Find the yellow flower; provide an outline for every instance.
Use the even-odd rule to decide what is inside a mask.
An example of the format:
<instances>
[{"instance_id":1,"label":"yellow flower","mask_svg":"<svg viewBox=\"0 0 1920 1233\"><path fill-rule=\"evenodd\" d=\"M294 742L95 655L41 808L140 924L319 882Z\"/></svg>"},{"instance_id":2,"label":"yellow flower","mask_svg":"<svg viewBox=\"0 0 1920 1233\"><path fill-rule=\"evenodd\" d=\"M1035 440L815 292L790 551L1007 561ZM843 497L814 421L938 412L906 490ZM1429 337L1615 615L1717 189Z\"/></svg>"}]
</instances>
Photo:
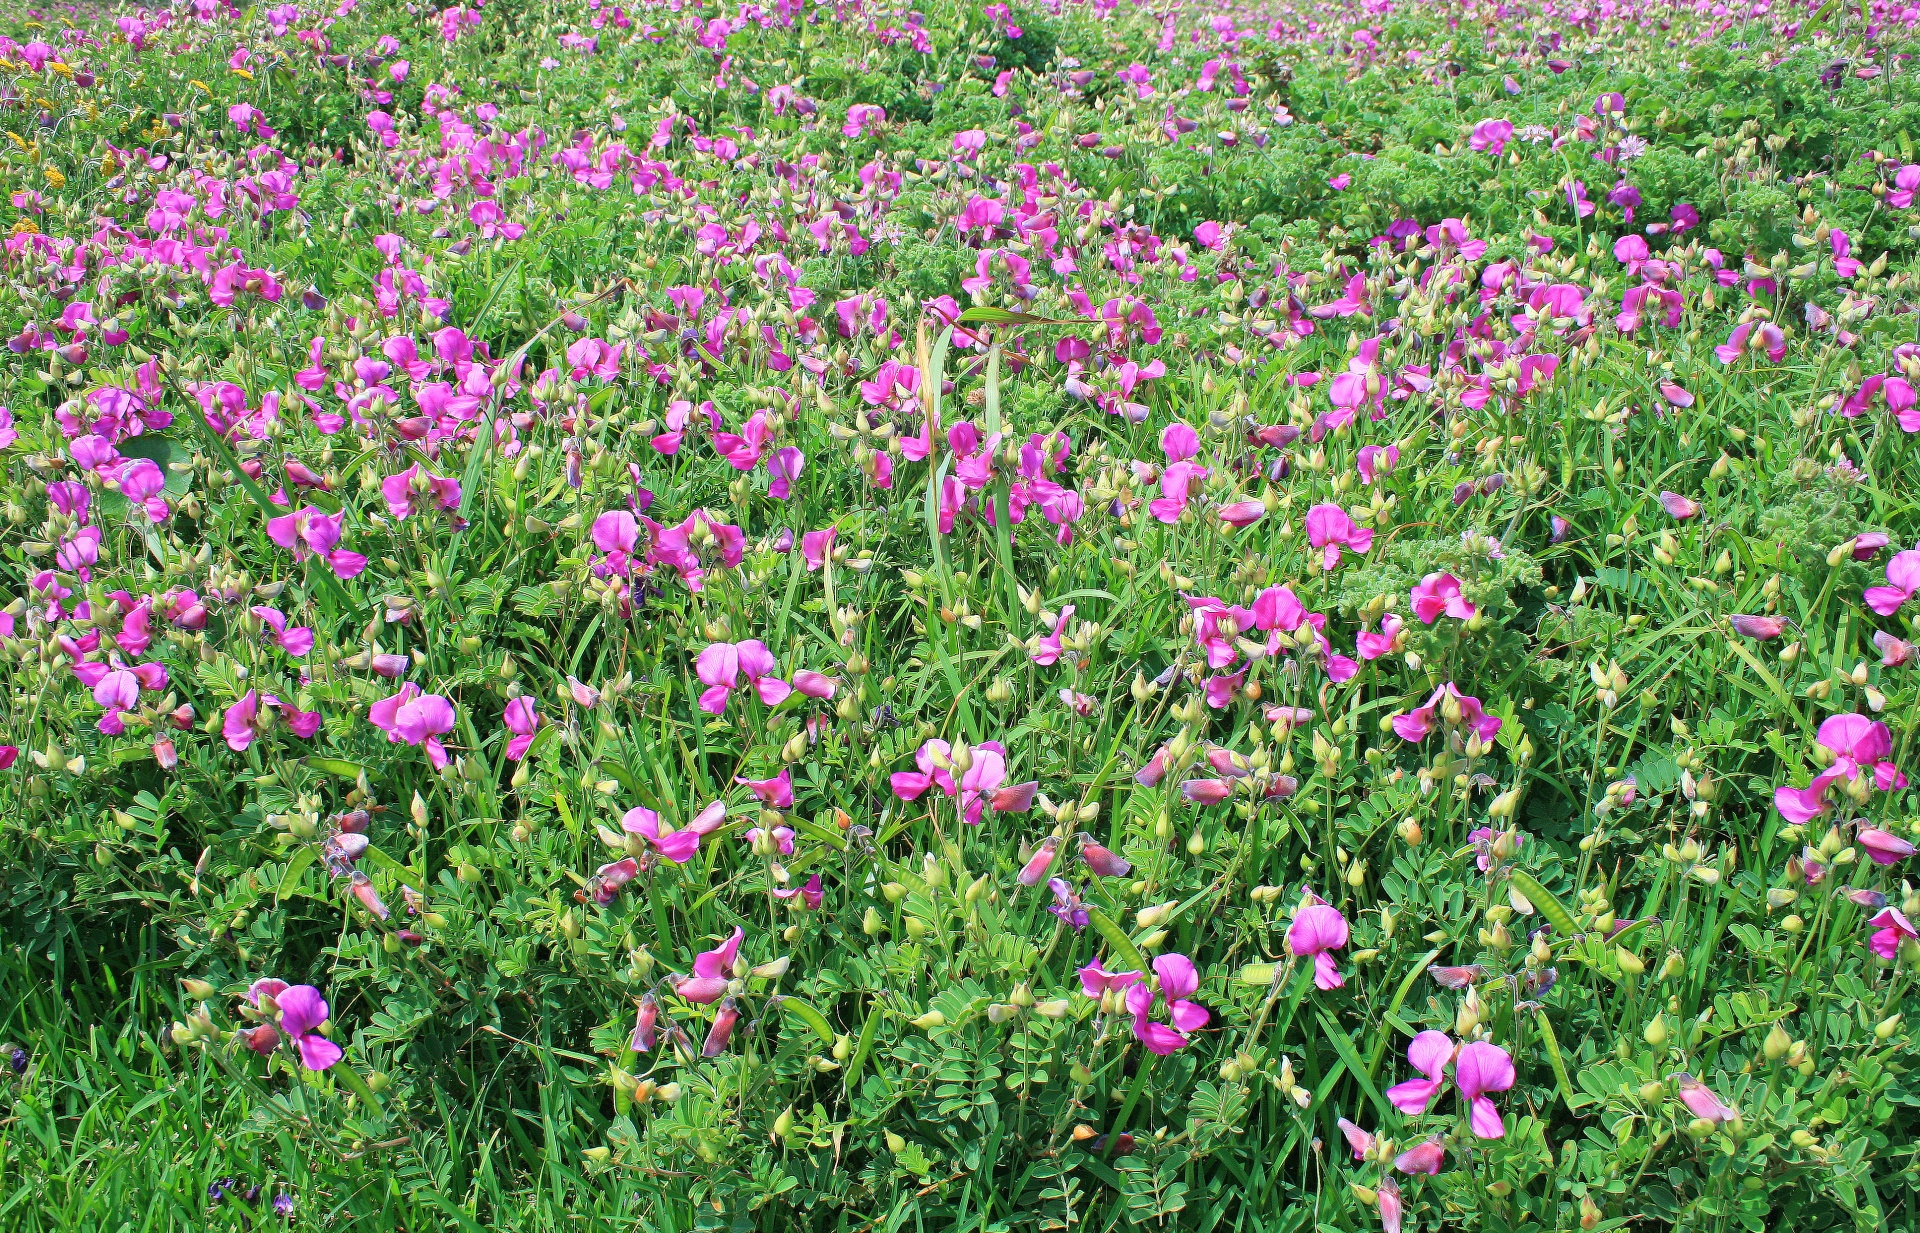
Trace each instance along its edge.
<instances>
[{"instance_id":1,"label":"yellow flower","mask_svg":"<svg viewBox=\"0 0 1920 1233\"><path fill-rule=\"evenodd\" d=\"M48 166L43 169L43 173L47 182L52 188L57 189L63 188L66 181L64 174L58 169L52 166Z\"/></svg>"},{"instance_id":2,"label":"yellow flower","mask_svg":"<svg viewBox=\"0 0 1920 1233\"><path fill-rule=\"evenodd\" d=\"M38 234L38 228L30 218L21 217L15 224L12 230L12 234Z\"/></svg>"},{"instance_id":3,"label":"yellow flower","mask_svg":"<svg viewBox=\"0 0 1920 1233\"><path fill-rule=\"evenodd\" d=\"M243 78L249 81L253 81L254 77L251 71L242 67L236 67L229 70L235 75Z\"/></svg>"},{"instance_id":4,"label":"yellow flower","mask_svg":"<svg viewBox=\"0 0 1920 1233\"><path fill-rule=\"evenodd\" d=\"M207 93L211 93L210 87L205 83L197 79L190 79L189 85L197 88L201 91Z\"/></svg>"},{"instance_id":5,"label":"yellow flower","mask_svg":"<svg viewBox=\"0 0 1920 1233\"><path fill-rule=\"evenodd\" d=\"M73 70L63 62L53 61L48 63L47 67L56 73L69 78L73 77Z\"/></svg>"},{"instance_id":6,"label":"yellow flower","mask_svg":"<svg viewBox=\"0 0 1920 1233\"><path fill-rule=\"evenodd\" d=\"M29 149L28 143L16 133L9 130L5 134L20 150L25 151Z\"/></svg>"}]
</instances>

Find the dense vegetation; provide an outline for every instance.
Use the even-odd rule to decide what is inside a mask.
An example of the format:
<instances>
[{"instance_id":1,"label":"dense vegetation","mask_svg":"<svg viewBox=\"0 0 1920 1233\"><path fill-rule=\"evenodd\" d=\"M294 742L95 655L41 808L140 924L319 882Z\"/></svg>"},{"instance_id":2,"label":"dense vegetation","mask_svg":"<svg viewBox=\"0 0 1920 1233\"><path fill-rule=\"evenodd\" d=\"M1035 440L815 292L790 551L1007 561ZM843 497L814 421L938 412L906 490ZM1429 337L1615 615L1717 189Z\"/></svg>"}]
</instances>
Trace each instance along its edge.
<instances>
[{"instance_id":1,"label":"dense vegetation","mask_svg":"<svg viewBox=\"0 0 1920 1233\"><path fill-rule=\"evenodd\" d=\"M0 183L8 201L0 404L0 1221L8 1228L1110 1230L1918 1229L1913 1028L1919 623L1920 103L1908 34L1920 11L1889 3L1041 4L364 3L192 4L9 10L0 20Z\"/></svg>"}]
</instances>

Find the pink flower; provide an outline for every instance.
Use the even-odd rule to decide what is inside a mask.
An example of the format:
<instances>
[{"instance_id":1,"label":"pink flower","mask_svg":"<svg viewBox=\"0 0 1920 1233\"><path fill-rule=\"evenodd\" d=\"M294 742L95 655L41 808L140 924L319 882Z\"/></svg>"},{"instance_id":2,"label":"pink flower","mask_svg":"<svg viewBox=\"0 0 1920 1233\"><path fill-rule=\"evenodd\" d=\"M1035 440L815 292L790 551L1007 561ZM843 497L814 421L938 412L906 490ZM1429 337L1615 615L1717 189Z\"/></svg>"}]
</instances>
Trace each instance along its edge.
<instances>
[{"instance_id":1,"label":"pink flower","mask_svg":"<svg viewBox=\"0 0 1920 1233\"><path fill-rule=\"evenodd\" d=\"M1426 575L1411 591L1411 600L1415 615L1424 624L1433 625L1443 614L1463 621L1475 616L1475 607L1464 598L1459 580L1449 573L1434 573Z\"/></svg>"},{"instance_id":2,"label":"pink flower","mask_svg":"<svg viewBox=\"0 0 1920 1233\"><path fill-rule=\"evenodd\" d=\"M1461 716L1456 722L1469 728L1484 741L1491 741L1504 723L1499 717L1487 715L1477 698L1461 694L1453 682L1448 682L1436 689L1424 705L1407 714L1393 717L1392 724L1396 733L1404 740L1414 742L1423 741L1433 730L1436 708L1440 709L1443 715L1456 704Z\"/></svg>"},{"instance_id":3,"label":"pink flower","mask_svg":"<svg viewBox=\"0 0 1920 1233\"><path fill-rule=\"evenodd\" d=\"M1677 1074L1679 1100L1697 1117L1719 1124L1732 1120L1737 1116L1737 1111L1723 1103L1707 1085L1686 1072Z\"/></svg>"},{"instance_id":4,"label":"pink flower","mask_svg":"<svg viewBox=\"0 0 1920 1233\"><path fill-rule=\"evenodd\" d=\"M1498 1110L1485 1093L1509 1090L1515 1082L1515 1068L1506 1050L1485 1041L1472 1041L1462 1046L1455 1059L1455 1080L1462 1099L1469 1103L1469 1124L1474 1134L1483 1139L1497 1139L1504 1136L1504 1126Z\"/></svg>"},{"instance_id":5,"label":"pink flower","mask_svg":"<svg viewBox=\"0 0 1920 1233\"><path fill-rule=\"evenodd\" d=\"M1232 782L1224 779L1200 779L1186 781L1180 786L1183 798L1192 803L1205 805L1218 804L1228 799L1232 793Z\"/></svg>"},{"instance_id":6,"label":"pink flower","mask_svg":"<svg viewBox=\"0 0 1920 1233\"><path fill-rule=\"evenodd\" d=\"M1383 1233L1401 1233L1404 1208L1399 1185L1390 1174L1381 1179L1377 1188L1377 1198Z\"/></svg>"},{"instance_id":7,"label":"pink flower","mask_svg":"<svg viewBox=\"0 0 1920 1233\"><path fill-rule=\"evenodd\" d=\"M1338 504L1324 503L1312 507L1306 516L1305 523L1311 545L1323 551L1323 569L1330 571L1338 565L1341 558L1341 548L1345 547L1363 555L1370 550L1374 533L1371 528L1359 528Z\"/></svg>"},{"instance_id":8,"label":"pink flower","mask_svg":"<svg viewBox=\"0 0 1920 1233\"><path fill-rule=\"evenodd\" d=\"M1257 498L1251 498L1223 506L1216 512L1221 520L1232 527L1241 528L1251 525L1265 516L1265 503Z\"/></svg>"},{"instance_id":9,"label":"pink flower","mask_svg":"<svg viewBox=\"0 0 1920 1233\"><path fill-rule=\"evenodd\" d=\"M1152 1021L1148 1016L1156 1000L1155 990L1144 983L1133 984L1125 991L1125 1006L1134 1018L1133 1031L1150 1051L1160 1055L1169 1054L1189 1043L1188 1034L1206 1025L1210 1017L1207 1009L1185 999L1199 988L1197 972L1189 959L1179 954L1167 954L1155 958L1153 965L1157 980L1159 998L1164 1004L1170 1024Z\"/></svg>"},{"instance_id":10,"label":"pink flower","mask_svg":"<svg viewBox=\"0 0 1920 1233\"><path fill-rule=\"evenodd\" d=\"M777 777L761 780L754 780L736 777L735 782L747 787L759 801L773 809L791 809L794 803L790 769L784 768Z\"/></svg>"},{"instance_id":11,"label":"pink flower","mask_svg":"<svg viewBox=\"0 0 1920 1233\"><path fill-rule=\"evenodd\" d=\"M1401 1172L1411 1175L1419 1174L1437 1175L1445 1159L1445 1150L1441 1136L1435 1135L1396 1157L1393 1166Z\"/></svg>"},{"instance_id":12,"label":"pink flower","mask_svg":"<svg viewBox=\"0 0 1920 1233\"><path fill-rule=\"evenodd\" d=\"M330 516L315 507L309 506L299 511L270 519L267 524L268 537L276 544L293 552L297 561L312 555L324 560L339 578L352 579L364 571L368 559L362 555L338 549L345 515L344 509Z\"/></svg>"},{"instance_id":13,"label":"pink flower","mask_svg":"<svg viewBox=\"0 0 1920 1233\"><path fill-rule=\"evenodd\" d=\"M1762 641L1767 641L1779 637L1786 627L1784 619L1778 617L1745 615L1734 615L1729 619L1735 631L1742 636Z\"/></svg>"},{"instance_id":14,"label":"pink flower","mask_svg":"<svg viewBox=\"0 0 1920 1233\"><path fill-rule=\"evenodd\" d=\"M412 514L424 512L436 506L443 511L457 511L461 501L461 486L458 480L448 477L437 476L425 471L418 463L404 471L387 477L381 482L382 495L391 516L403 520Z\"/></svg>"},{"instance_id":15,"label":"pink flower","mask_svg":"<svg viewBox=\"0 0 1920 1233\"><path fill-rule=\"evenodd\" d=\"M1408 1046L1407 1054L1410 1064L1427 1078L1404 1081L1388 1089L1385 1096L1402 1113L1412 1116L1424 1114L1443 1087L1445 1067L1452 1061L1455 1049L1453 1041L1444 1032L1427 1029L1415 1036Z\"/></svg>"},{"instance_id":16,"label":"pink flower","mask_svg":"<svg viewBox=\"0 0 1920 1233\"><path fill-rule=\"evenodd\" d=\"M821 569L831 554L837 528L831 525L823 530L805 533L800 539L807 570L811 572Z\"/></svg>"},{"instance_id":17,"label":"pink flower","mask_svg":"<svg viewBox=\"0 0 1920 1233\"><path fill-rule=\"evenodd\" d=\"M1891 960L1895 958L1903 941L1920 939L1920 933L1900 910L1889 907L1882 910L1867 923L1877 931L1869 939L1869 948L1880 957Z\"/></svg>"},{"instance_id":18,"label":"pink flower","mask_svg":"<svg viewBox=\"0 0 1920 1233\"><path fill-rule=\"evenodd\" d=\"M1313 956L1316 987L1324 991L1343 986L1344 981L1328 951L1344 948L1349 940L1349 925L1338 909L1324 903L1315 903L1301 909L1285 934L1288 951L1297 957Z\"/></svg>"},{"instance_id":19,"label":"pink flower","mask_svg":"<svg viewBox=\"0 0 1920 1233\"><path fill-rule=\"evenodd\" d=\"M1806 824L1826 810L1825 792L1831 784L1843 778L1853 783L1865 772L1872 774L1871 786L1885 792L1906 787L1907 779L1887 757L1892 751L1891 735L1886 725L1859 714L1832 715L1820 725L1816 738L1819 744L1835 755L1835 761L1803 790L1782 785L1775 790L1774 803L1779 813L1791 823Z\"/></svg>"},{"instance_id":20,"label":"pink flower","mask_svg":"<svg viewBox=\"0 0 1920 1233\"><path fill-rule=\"evenodd\" d=\"M1669 515L1677 520L1686 520L1695 517L1701 511L1698 503L1679 494L1668 491L1662 491L1659 496L1660 503Z\"/></svg>"},{"instance_id":21,"label":"pink flower","mask_svg":"<svg viewBox=\"0 0 1920 1233\"><path fill-rule=\"evenodd\" d=\"M1873 827L1861 827L1856 835L1856 840L1875 864L1883 866L1890 865L1913 855L1916 850L1915 845L1884 830Z\"/></svg>"},{"instance_id":22,"label":"pink flower","mask_svg":"<svg viewBox=\"0 0 1920 1233\"><path fill-rule=\"evenodd\" d=\"M733 966L744 938L744 929L737 926L730 937L720 947L696 955L692 977L675 977L675 991L683 999L694 1004L707 1005L717 1001L725 994Z\"/></svg>"},{"instance_id":23,"label":"pink flower","mask_svg":"<svg viewBox=\"0 0 1920 1233\"><path fill-rule=\"evenodd\" d=\"M507 729L514 734L506 749L506 755L509 760L517 762L524 758L542 721L531 698L523 695L511 699L506 705L503 721Z\"/></svg>"},{"instance_id":24,"label":"pink flower","mask_svg":"<svg viewBox=\"0 0 1920 1233\"><path fill-rule=\"evenodd\" d=\"M1920 549L1899 552L1888 562L1885 572L1890 586L1867 588L1862 597L1867 605L1882 616L1891 616L1920 589Z\"/></svg>"},{"instance_id":25,"label":"pink flower","mask_svg":"<svg viewBox=\"0 0 1920 1233\"><path fill-rule=\"evenodd\" d=\"M635 807L623 815L621 824L624 831L640 837L673 864L685 864L697 851L703 831L693 825L677 830L662 832L657 813L644 807Z\"/></svg>"},{"instance_id":26,"label":"pink flower","mask_svg":"<svg viewBox=\"0 0 1920 1233\"><path fill-rule=\"evenodd\" d=\"M1144 979L1144 974L1136 970L1110 974L1101 965L1101 961L1097 959L1078 970L1084 996L1097 999L1109 992L1121 992Z\"/></svg>"},{"instance_id":27,"label":"pink flower","mask_svg":"<svg viewBox=\"0 0 1920 1233\"><path fill-rule=\"evenodd\" d=\"M708 687L698 701L701 709L715 715L724 714L732 689L737 688L744 673L746 685L754 689L764 706L776 706L792 692L792 686L775 675L778 667L777 660L763 643L756 639L736 643L712 643L696 657L696 675Z\"/></svg>"},{"instance_id":28,"label":"pink flower","mask_svg":"<svg viewBox=\"0 0 1920 1233\"><path fill-rule=\"evenodd\" d=\"M1037 646L1031 655L1033 662L1042 666L1050 666L1057 663L1063 651L1062 638L1066 633L1075 609L1075 605L1064 605L1048 634L1040 638Z\"/></svg>"},{"instance_id":29,"label":"pink flower","mask_svg":"<svg viewBox=\"0 0 1920 1233\"><path fill-rule=\"evenodd\" d=\"M295 658L303 657L312 649L315 640L312 630L306 627L289 627L287 618L275 608L264 606L255 606L250 609L252 615L263 622L272 632L274 641L287 654Z\"/></svg>"},{"instance_id":30,"label":"pink flower","mask_svg":"<svg viewBox=\"0 0 1920 1233\"><path fill-rule=\"evenodd\" d=\"M292 1040L307 1070L324 1071L341 1061L344 1055L340 1047L316 1031L330 1017L328 1004L317 989L309 985L298 985L286 988L274 996L280 1015L279 1030Z\"/></svg>"},{"instance_id":31,"label":"pink flower","mask_svg":"<svg viewBox=\"0 0 1920 1233\"><path fill-rule=\"evenodd\" d=\"M410 682L403 684L398 693L373 704L369 711L369 721L387 733L389 742L423 746L435 770L448 765L449 758L439 737L453 730L456 717L454 706L443 696L423 693Z\"/></svg>"},{"instance_id":32,"label":"pink flower","mask_svg":"<svg viewBox=\"0 0 1920 1233\"><path fill-rule=\"evenodd\" d=\"M1022 886L1031 887L1038 885L1046 876L1049 867L1057 854L1059 843L1058 836L1048 835L1030 857L1017 876L1017 880Z\"/></svg>"},{"instance_id":33,"label":"pink flower","mask_svg":"<svg viewBox=\"0 0 1920 1233\"><path fill-rule=\"evenodd\" d=\"M1377 478L1393 471L1399 460L1399 450L1395 445L1381 446L1369 445L1361 447L1356 456L1356 467L1364 485L1372 485Z\"/></svg>"}]
</instances>

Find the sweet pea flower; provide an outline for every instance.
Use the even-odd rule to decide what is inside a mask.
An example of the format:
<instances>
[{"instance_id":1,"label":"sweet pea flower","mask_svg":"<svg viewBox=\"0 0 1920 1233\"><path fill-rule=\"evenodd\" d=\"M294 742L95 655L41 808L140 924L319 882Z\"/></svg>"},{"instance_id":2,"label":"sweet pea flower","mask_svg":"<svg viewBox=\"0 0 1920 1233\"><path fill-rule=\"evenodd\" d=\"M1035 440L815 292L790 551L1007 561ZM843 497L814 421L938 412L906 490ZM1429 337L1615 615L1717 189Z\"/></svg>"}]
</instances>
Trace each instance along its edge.
<instances>
[{"instance_id":1,"label":"sweet pea flower","mask_svg":"<svg viewBox=\"0 0 1920 1233\"><path fill-rule=\"evenodd\" d=\"M1340 506L1329 502L1313 506L1306 515L1305 524L1312 547L1323 552L1322 562L1324 570L1331 571L1340 563L1342 546L1362 555L1370 551L1374 533L1372 529L1358 527Z\"/></svg>"},{"instance_id":2,"label":"sweet pea flower","mask_svg":"<svg viewBox=\"0 0 1920 1233\"><path fill-rule=\"evenodd\" d=\"M1433 730L1436 709L1449 721L1467 726L1484 741L1491 741L1504 723L1499 717L1487 715L1478 699L1461 693L1453 682L1448 682L1435 690L1424 705L1407 714L1393 716L1392 723L1395 732L1404 740L1415 742L1423 741ZM1452 715L1457 710L1458 719Z\"/></svg>"},{"instance_id":3,"label":"sweet pea flower","mask_svg":"<svg viewBox=\"0 0 1920 1233\"><path fill-rule=\"evenodd\" d=\"M739 949L744 939L744 929L737 926L726 942L712 950L703 952L695 957L692 977L674 977L675 992L684 1000L699 1005L710 1005L724 996Z\"/></svg>"},{"instance_id":4,"label":"sweet pea flower","mask_svg":"<svg viewBox=\"0 0 1920 1233\"><path fill-rule=\"evenodd\" d=\"M1870 860L1877 865L1890 865L1913 855L1916 849L1914 844L1880 828L1862 826L1856 834L1856 841L1866 852Z\"/></svg>"},{"instance_id":5,"label":"sweet pea flower","mask_svg":"<svg viewBox=\"0 0 1920 1233\"><path fill-rule=\"evenodd\" d=\"M1394 1168L1403 1173L1410 1175L1422 1174L1437 1175L1445 1159L1444 1141L1440 1135L1434 1135L1394 1159Z\"/></svg>"},{"instance_id":6,"label":"sweet pea flower","mask_svg":"<svg viewBox=\"0 0 1920 1233\"><path fill-rule=\"evenodd\" d=\"M305 1068L311 1071L325 1071L343 1059L343 1049L317 1032L329 1016L329 1006L317 989L309 985L298 985L286 988L273 996L279 1010L279 1031L292 1041Z\"/></svg>"},{"instance_id":7,"label":"sweet pea flower","mask_svg":"<svg viewBox=\"0 0 1920 1233\"><path fill-rule=\"evenodd\" d=\"M1673 1076L1677 1081L1677 1094L1680 1101L1697 1117L1719 1125L1738 1117L1737 1110L1727 1105L1703 1082L1685 1071Z\"/></svg>"},{"instance_id":8,"label":"sweet pea flower","mask_svg":"<svg viewBox=\"0 0 1920 1233\"><path fill-rule=\"evenodd\" d=\"M1075 605L1064 605L1048 634L1041 637L1031 655L1032 662L1044 666L1050 666L1057 663L1063 652L1062 639L1067 632L1075 609Z\"/></svg>"},{"instance_id":9,"label":"sweet pea flower","mask_svg":"<svg viewBox=\"0 0 1920 1233\"><path fill-rule=\"evenodd\" d=\"M1516 1079L1511 1057L1504 1049L1483 1041L1470 1041L1456 1049L1453 1040L1441 1031L1429 1030L1419 1033L1408 1046L1408 1061L1427 1078L1404 1081L1387 1090L1386 1097L1402 1112L1411 1116L1424 1114L1445 1085L1444 1071L1449 1062L1453 1063L1455 1083L1468 1107L1470 1128L1481 1139L1503 1138L1504 1127L1500 1114L1486 1093L1509 1090ZM1400 1165L1405 1172L1437 1172L1439 1158L1434 1158L1431 1169L1410 1169Z\"/></svg>"},{"instance_id":10,"label":"sweet pea flower","mask_svg":"<svg viewBox=\"0 0 1920 1233\"><path fill-rule=\"evenodd\" d=\"M287 654L295 658L303 657L312 650L315 641L312 629L305 627L289 627L287 617L276 609L268 606L255 606L250 609L251 614L262 622L272 633L272 640Z\"/></svg>"},{"instance_id":11,"label":"sweet pea flower","mask_svg":"<svg viewBox=\"0 0 1920 1233\"><path fill-rule=\"evenodd\" d=\"M1893 616L1920 588L1920 548L1896 553L1887 564L1885 572L1889 585L1866 588L1863 596L1865 603L1881 616Z\"/></svg>"},{"instance_id":12,"label":"sweet pea flower","mask_svg":"<svg viewBox=\"0 0 1920 1233\"><path fill-rule=\"evenodd\" d=\"M702 710L715 715L724 714L731 691L739 686L740 678L744 673L746 685L753 688L764 705L776 706L793 692L792 686L775 675L778 669L778 661L760 640L748 640L737 643L712 643L696 657L696 675L709 688L702 693L698 703Z\"/></svg>"},{"instance_id":13,"label":"sweet pea flower","mask_svg":"<svg viewBox=\"0 0 1920 1233\"><path fill-rule=\"evenodd\" d=\"M1095 959L1077 971L1084 995L1090 998L1099 999L1109 992L1122 992L1144 979L1144 974L1138 971L1111 973L1104 969L1099 959Z\"/></svg>"},{"instance_id":14,"label":"sweet pea flower","mask_svg":"<svg viewBox=\"0 0 1920 1233\"><path fill-rule=\"evenodd\" d=\"M351 579L363 572L368 561L365 556L339 549L345 510L329 516L317 508L309 506L299 511L270 519L267 524L268 537L281 547L292 551L297 562L314 555L324 560L340 579Z\"/></svg>"},{"instance_id":15,"label":"sweet pea flower","mask_svg":"<svg viewBox=\"0 0 1920 1233\"><path fill-rule=\"evenodd\" d=\"M1899 948L1904 941L1920 939L1920 934L1906 916L1898 909L1886 907L1866 923L1875 930L1867 945L1876 955L1889 960L1896 958Z\"/></svg>"},{"instance_id":16,"label":"sweet pea flower","mask_svg":"<svg viewBox=\"0 0 1920 1233\"><path fill-rule=\"evenodd\" d=\"M1134 983L1125 991L1125 1006L1133 1018L1134 1035L1153 1053L1165 1056L1189 1043L1188 1034L1206 1025L1211 1015L1205 1008L1185 999L1198 989L1198 974L1188 957L1177 954L1165 954L1153 959L1158 998L1163 1003L1170 1023L1155 1022L1148 1017L1156 999L1156 990L1145 983Z\"/></svg>"},{"instance_id":17,"label":"sweet pea flower","mask_svg":"<svg viewBox=\"0 0 1920 1233\"><path fill-rule=\"evenodd\" d=\"M761 803L773 809L792 809L794 801L791 782L791 768L783 768L778 776L757 781L736 776L735 782L747 787Z\"/></svg>"},{"instance_id":18,"label":"sweet pea flower","mask_svg":"<svg viewBox=\"0 0 1920 1233\"><path fill-rule=\"evenodd\" d=\"M1662 491L1659 495L1659 501L1667 513L1677 520L1686 520L1697 516L1701 509L1697 502L1671 491Z\"/></svg>"},{"instance_id":19,"label":"sweet pea flower","mask_svg":"<svg viewBox=\"0 0 1920 1233\"><path fill-rule=\"evenodd\" d=\"M1412 1116L1423 1115L1444 1086L1444 1070L1454 1056L1454 1043L1444 1032L1427 1030L1416 1035L1408 1047L1407 1054L1410 1064L1427 1078L1404 1081L1388 1089L1385 1097L1402 1113Z\"/></svg>"},{"instance_id":20,"label":"sweet pea flower","mask_svg":"<svg viewBox=\"0 0 1920 1233\"><path fill-rule=\"evenodd\" d=\"M511 761L520 762L525 756L533 741L541 722L541 718L531 698L523 695L512 699L507 703L503 718L504 725L513 736L506 749L506 757Z\"/></svg>"},{"instance_id":21,"label":"sweet pea flower","mask_svg":"<svg viewBox=\"0 0 1920 1233\"><path fill-rule=\"evenodd\" d=\"M1827 809L1826 792L1830 785L1842 779L1859 786L1853 789L1862 800L1869 789L1888 791L1906 787L1907 779L1888 758L1893 748L1888 726L1860 714L1831 715L1818 730L1816 741L1835 756L1833 763L1802 790L1783 784L1774 791L1775 809L1791 823L1806 824ZM1863 773L1871 774L1871 779L1862 779Z\"/></svg>"},{"instance_id":22,"label":"sweet pea flower","mask_svg":"<svg viewBox=\"0 0 1920 1233\"><path fill-rule=\"evenodd\" d=\"M457 479L434 475L415 463L411 468L385 478L381 485L382 496L392 517L403 520L413 514L425 512L436 507L444 511L457 511L461 501L461 485Z\"/></svg>"},{"instance_id":23,"label":"sweet pea flower","mask_svg":"<svg viewBox=\"0 0 1920 1233\"><path fill-rule=\"evenodd\" d=\"M408 681L396 694L373 704L369 710L369 721L386 732L389 742L424 747L435 770L444 769L450 760L439 737L452 731L456 718L455 708L445 697L435 694L423 694L419 687Z\"/></svg>"},{"instance_id":24,"label":"sweet pea flower","mask_svg":"<svg viewBox=\"0 0 1920 1233\"><path fill-rule=\"evenodd\" d=\"M1515 1082L1516 1074L1510 1055L1500 1047L1484 1041L1472 1041L1462 1046L1455 1060L1455 1080L1463 1100L1469 1102L1469 1124L1474 1134L1483 1139L1497 1139L1504 1136L1504 1124L1496 1107L1485 1093L1509 1090Z\"/></svg>"},{"instance_id":25,"label":"sweet pea flower","mask_svg":"<svg viewBox=\"0 0 1920 1233\"><path fill-rule=\"evenodd\" d=\"M1759 615L1734 615L1729 619L1735 631L1742 636L1760 641L1768 641L1779 637L1787 626L1783 618Z\"/></svg>"},{"instance_id":26,"label":"sweet pea flower","mask_svg":"<svg viewBox=\"0 0 1920 1233\"><path fill-rule=\"evenodd\" d=\"M1443 615L1462 620L1469 620L1475 615L1476 607L1465 599L1459 580L1449 573L1434 573L1426 575L1411 591L1411 602L1416 617L1424 624L1432 625Z\"/></svg>"},{"instance_id":27,"label":"sweet pea flower","mask_svg":"<svg viewBox=\"0 0 1920 1233\"><path fill-rule=\"evenodd\" d=\"M1313 903L1302 909L1296 915L1286 934L1286 944L1289 952L1298 958L1313 957L1315 986L1323 991L1340 987L1345 983L1329 951L1344 948L1349 940L1349 925L1339 910L1326 903Z\"/></svg>"}]
</instances>

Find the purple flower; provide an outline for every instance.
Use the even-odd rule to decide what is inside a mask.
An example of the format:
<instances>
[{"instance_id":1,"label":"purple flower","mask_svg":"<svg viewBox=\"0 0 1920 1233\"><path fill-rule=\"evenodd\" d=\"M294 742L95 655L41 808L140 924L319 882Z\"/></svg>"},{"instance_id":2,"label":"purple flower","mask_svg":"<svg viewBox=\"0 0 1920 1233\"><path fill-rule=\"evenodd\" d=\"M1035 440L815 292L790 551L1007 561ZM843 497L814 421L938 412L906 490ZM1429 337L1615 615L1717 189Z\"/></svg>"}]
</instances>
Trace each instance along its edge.
<instances>
[{"instance_id":1,"label":"purple flower","mask_svg":"<svg viewBox=\"0 0 1920 1233\"><path fill-rule=\"evenodd\" d=\"M309 985L297 985L285 989L274 996L280 1011L279 1030L292 1040L306 1069L322 1072L342 1060L343 1050L316 1030L330 1017L328 1004L316 988Z\"/></svg>"}]
</instances>

